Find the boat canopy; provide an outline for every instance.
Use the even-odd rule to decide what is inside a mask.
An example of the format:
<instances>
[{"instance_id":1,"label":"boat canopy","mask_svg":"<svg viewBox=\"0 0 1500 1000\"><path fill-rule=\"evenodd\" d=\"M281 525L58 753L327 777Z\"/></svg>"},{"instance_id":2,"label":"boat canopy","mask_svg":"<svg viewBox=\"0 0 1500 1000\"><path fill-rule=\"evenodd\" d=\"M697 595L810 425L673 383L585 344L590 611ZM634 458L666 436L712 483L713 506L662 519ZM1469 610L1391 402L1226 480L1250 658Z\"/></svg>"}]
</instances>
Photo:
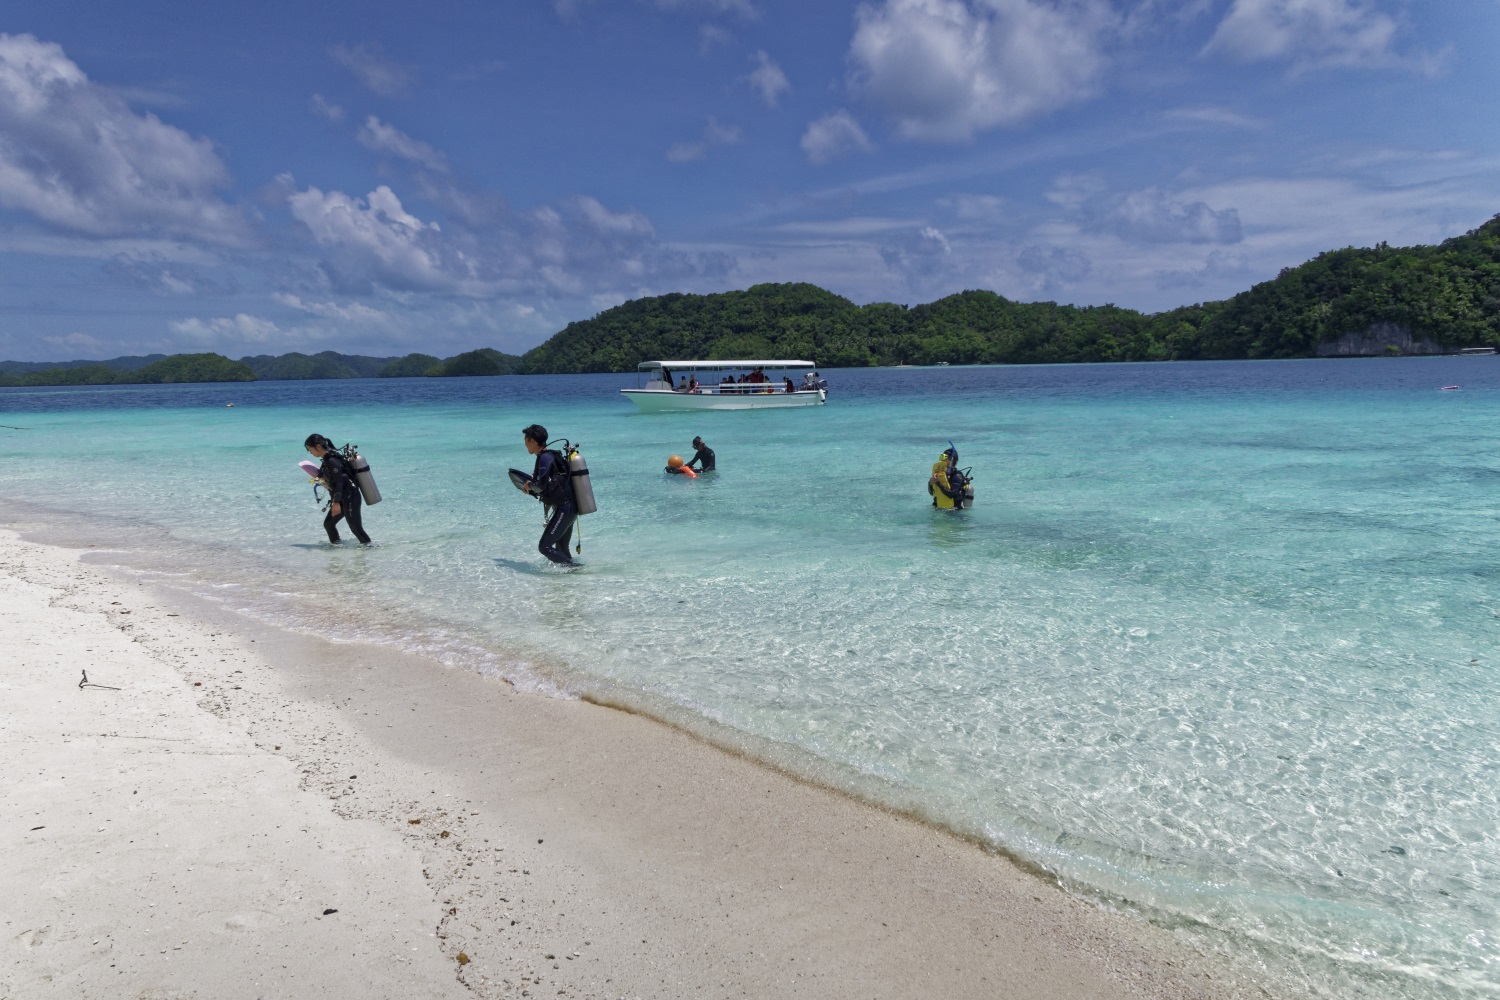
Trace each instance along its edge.
<instances>
[{"instance_id":1,"label":"boat canopy","mask_svg":"<svg viewBox=\"0 0 1500 1000\"><path fill-rule=\"evenodd\" d=\"M817 367L814 362L803 360L750 360L656 360L640 362L637 370L646 371L665 369L675 372L684 371L704 371L770 369L813 369Z\"/></svg>"}]
</instances>

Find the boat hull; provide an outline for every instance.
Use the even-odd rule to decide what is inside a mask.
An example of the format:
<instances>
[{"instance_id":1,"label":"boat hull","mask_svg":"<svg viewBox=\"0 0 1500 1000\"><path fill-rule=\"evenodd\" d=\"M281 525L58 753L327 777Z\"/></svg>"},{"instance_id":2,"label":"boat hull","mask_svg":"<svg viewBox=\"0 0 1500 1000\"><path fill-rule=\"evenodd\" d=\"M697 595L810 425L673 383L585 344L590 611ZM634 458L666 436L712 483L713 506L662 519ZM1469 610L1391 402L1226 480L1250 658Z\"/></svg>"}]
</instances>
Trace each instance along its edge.
<instances>
[{"instance_id":1,"label":"boat hull","mask_svg":"<svg viewBox=\"0 0 1500 1000\"><path fill-rule=\"evenodd\" d=\"M787 393L704 393L698 394L638 389L622 389L623 393L644 412L769 409L820 405L826 401L826 391L822 390Z\"/></svg>"}]
</instances>

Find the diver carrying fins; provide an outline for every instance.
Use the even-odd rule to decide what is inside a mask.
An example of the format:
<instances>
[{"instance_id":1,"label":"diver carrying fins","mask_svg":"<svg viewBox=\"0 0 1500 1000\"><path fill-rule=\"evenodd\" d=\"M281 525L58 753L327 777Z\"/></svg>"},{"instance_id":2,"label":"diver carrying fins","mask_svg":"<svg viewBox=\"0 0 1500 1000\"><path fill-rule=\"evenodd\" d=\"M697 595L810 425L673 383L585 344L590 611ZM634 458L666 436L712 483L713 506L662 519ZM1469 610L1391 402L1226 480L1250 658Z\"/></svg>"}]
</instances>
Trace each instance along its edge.
<instances>
[{"instance_id":1,"label":"diver carrying fins","mask_svg":"<svg viewBox=\"0 0 1500 1000\"><path fill-rule=\"evenodd\" d=\"M972 482L971 469L958 469L958 450L950 440L949 446L933 465L928 484L928 492L933 498L933 507L942 510L960 510L972 507L974 495Z\"/></svg>"},{"instance_id":2,"label":"diver carrying fins","mask_svg":"<svg viewBox=\"0 0 1500 1000\"><path fill-rule=\"evenodd\" d=\"M548 448L548 433L544 427L533 423L522 431L527 452L537 457L531 476L514 469L509 470L510 479L522 491L540 499L546 513L546 524L537 550L555 564L570 565L573 561L568 550L577 516L594 512L596 508L586 463L576 446L564 439L561 450ZM581 534L576 550L581 554Z\"/></svg>"}]
</instances>

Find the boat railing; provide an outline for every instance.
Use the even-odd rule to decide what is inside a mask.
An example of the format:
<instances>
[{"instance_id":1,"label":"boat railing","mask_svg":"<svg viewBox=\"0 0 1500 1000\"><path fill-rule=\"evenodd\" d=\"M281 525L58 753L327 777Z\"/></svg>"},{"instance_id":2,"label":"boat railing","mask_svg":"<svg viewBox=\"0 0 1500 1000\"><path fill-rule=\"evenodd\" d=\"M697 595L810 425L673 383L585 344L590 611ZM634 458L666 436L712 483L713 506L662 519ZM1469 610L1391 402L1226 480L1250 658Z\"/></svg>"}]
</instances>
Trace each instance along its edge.
<instances>
[{"instance_id":1,"label":"boat railing","mask_svg":"<svg viewBox=\"0 0 1500 1000\"><path fill-rule=\"evenodd\" d=\"M665 382L648 382L645 388L686 394L717 395L781 395L817 392L820 387L806 386L795 386L789 390L786 386L773 383L716 383L700 384L697 390L685 389L679 386L667 390Z\"/></svg>"}]
</instances>

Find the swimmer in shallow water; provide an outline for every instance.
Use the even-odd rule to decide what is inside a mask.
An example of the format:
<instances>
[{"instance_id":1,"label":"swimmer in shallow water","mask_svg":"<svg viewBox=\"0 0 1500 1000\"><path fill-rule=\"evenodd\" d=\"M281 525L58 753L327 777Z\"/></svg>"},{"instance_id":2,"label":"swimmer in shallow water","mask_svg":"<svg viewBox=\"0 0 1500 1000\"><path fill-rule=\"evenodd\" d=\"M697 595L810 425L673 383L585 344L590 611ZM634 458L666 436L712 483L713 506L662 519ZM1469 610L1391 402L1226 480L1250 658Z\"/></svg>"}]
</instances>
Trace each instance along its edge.
<instances>
[{"instance_id":1,"label":"swimmer in shallow water","mask_svg":"<svg viewBox=\"0 0 1500 1000\"><path fill-rule=\"evenodd\" d=\"M697 465L700 472L716 471L716 453L706 445L700 437L695 437L692 441L692 446L695 450L694 457L686 463L687 469Z\"/></svg>"}]
</instances>

